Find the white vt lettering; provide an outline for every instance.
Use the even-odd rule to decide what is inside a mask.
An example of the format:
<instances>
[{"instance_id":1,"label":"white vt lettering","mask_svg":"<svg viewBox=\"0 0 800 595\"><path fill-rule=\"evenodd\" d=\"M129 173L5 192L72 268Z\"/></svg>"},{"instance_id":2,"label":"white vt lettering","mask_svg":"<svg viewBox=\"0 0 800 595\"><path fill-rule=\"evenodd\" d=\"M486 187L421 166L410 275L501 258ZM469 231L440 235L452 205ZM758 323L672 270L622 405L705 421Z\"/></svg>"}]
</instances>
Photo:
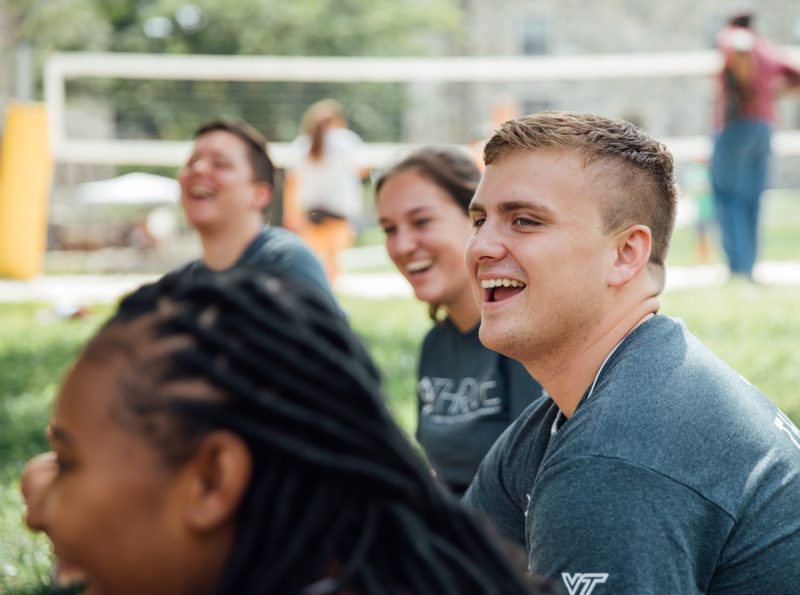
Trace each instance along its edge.
<instances>
[{"instance_id":1,"label":"white vt lettering","mask_svg":"<svg viewBox=\"0 0 800 595\"><path fill-rule=\"evenodd\" d=\"M605 583L608 577L608 573L562 573L562 578L564 583L567 588L569 595L591 595L596 585Z\"/></svg>"}]
</instances>

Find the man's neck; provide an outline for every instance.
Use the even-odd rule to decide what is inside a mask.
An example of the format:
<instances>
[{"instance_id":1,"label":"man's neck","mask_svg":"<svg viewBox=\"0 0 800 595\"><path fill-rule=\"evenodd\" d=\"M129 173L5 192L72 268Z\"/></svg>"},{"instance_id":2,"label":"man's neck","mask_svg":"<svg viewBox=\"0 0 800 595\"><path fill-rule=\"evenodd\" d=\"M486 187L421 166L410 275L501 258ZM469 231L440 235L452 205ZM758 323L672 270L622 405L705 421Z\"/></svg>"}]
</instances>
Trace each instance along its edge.
<instances>
[{"instance_id":1,"label":"man's neck","mask_svg":"<svg viewBox=\"0 0 800 595\"><path fill-rule=\"evenodd\" d=\"M223 229L203 232L200 235L203 253L202 260L207 267L213 270L225 270L234 266L246 249L259 233L263 226L261 221L253 220L235 228L229 227Z\"/></svg>"},{"instance_id":2,"label":"man's neck","mask_svg":"<svg viewBox=\"0 0 800 595\"><path fill-rule=\"evenodd\" d=\"M557 405L565 417L571 417L587 389L592 385L606 360L619 343L635 328L653 316L659 309L658 297L653 296L612 321L597 325L582 343L569 349L569 353L552 354L556 357L538 358L531 362L523 362L527 370L542 386Z\"/></svg>"}]
</instances>

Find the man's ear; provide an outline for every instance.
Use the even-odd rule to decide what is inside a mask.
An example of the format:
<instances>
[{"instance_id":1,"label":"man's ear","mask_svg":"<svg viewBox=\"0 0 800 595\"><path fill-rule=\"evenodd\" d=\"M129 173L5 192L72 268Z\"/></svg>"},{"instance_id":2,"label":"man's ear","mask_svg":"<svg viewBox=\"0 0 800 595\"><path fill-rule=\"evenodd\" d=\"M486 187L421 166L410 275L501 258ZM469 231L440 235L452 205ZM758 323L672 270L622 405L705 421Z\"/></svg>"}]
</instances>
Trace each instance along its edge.
<instances>
[{"instance_id":1,"label":"man's ear","mask_svg":"<svg viewBox=\"0 0 800 595\"><path fill-rule=\"evenodd\" d=\"M264 211L270 204L272 199L273 189L271 185L266 182L255 182L255 187L256 191L254 199L254 205L257 210Z\"/></svg>"},{"instance_id":2,"label":"man's ear","mask_svg":"<svg viewBox=\"0 0 800 595\"><path fill-rule=\"evenodd\" d=\"M646 266L649 261L652 245L652 235L649 227L640 224L631 226L615 235L615 257L609 273L608 284L612 287L621 287L636 277Z\"/></svg>"},{"instance_id":3,"label":"man's ear","mask_svg":"<svg viewBox=\"0 0 800 595\"><path fill-rule=\"evenodd\" d=\"M246 443L237 435L228 431L219 430L211 433L204 438L195 453L187 464L188 486L183 507L184 515L189 527L200 532L211 531L228 522L233 518L248 488L252 472L252 458Z\"/></svg>"}]
</instances>

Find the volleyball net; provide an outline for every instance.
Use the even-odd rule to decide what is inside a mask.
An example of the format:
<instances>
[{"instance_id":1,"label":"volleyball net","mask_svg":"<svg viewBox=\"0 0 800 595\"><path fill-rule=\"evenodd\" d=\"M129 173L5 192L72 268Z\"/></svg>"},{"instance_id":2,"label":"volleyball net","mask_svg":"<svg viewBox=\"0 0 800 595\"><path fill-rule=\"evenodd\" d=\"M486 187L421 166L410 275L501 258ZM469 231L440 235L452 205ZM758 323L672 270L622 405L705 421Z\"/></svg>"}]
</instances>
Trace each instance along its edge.
<instances>
[{"instance_id":1,"label":"volleyball net","mask_svg":"<svg viewBox=\"0 0 800 595\"><path fill-rule=\"evenodd\" d=\"M620 105L649 104L642 112L657 113L655 126L644 126L666 143L679 161L702 160L709 155L708 115L714 75L721 65L717 51L529 57L383 58L331 57L280 57L130 54L118 53L60 53L50 56L45 67L45 94L53 155L57 162L172 166L181 164L188 154L190 135L201 122L222 115L245 119L267 135L271 153L278 167L290 160L290 142L298 133L300 117L307 106L325 96L339 100L345 107L352 128L366 140L362 161L365 166L380 168L419 144L470 144L487 131L483 125L491 99L502 95L517 97L522 114L546 108L594 111L624 118L628 115ZM773 141L776 154L800 156L800 129L779 130ZM800 64L800 47L785 50ZM612 94L624 98L628 103L607 103ZM671 112L675 126L658 124ZM661 134L659 129L678 130L678 135ZM667 96L677 97L676 101L662 101ZM678 102L686 94L685 105Z\"/></svg>"}]
</instances>

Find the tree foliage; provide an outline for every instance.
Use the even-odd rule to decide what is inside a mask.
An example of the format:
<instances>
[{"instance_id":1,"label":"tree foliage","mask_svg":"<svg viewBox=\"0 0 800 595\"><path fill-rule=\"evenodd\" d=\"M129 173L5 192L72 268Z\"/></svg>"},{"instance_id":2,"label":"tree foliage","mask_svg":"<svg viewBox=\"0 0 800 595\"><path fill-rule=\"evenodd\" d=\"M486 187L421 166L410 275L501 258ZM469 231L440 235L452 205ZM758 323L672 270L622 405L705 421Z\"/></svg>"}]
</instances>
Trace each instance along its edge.
<instances>
[{"instance_id":1,"label":"tree foliage","mask_svg":"<svg viewBox=\"0 0 800 595\"><path fill-rule=\"evenodd\" d=\"M98 51L188 54L334 56L383 56L422 55L447 44L454 44L462 23L456 0L183 0L7 0L18 23L16 41L28 39L42 58L52 51ZM221 86L195 81L89 81L69 88L74 95L82 93L106 99L115 115L118 137L184 139L200 120L220 114L248 119L275 140L287 140L297 133L297 124L305 106L317 99L331 95L346 105L353 127L368 140L396 140L401 133L404 94L393 85L271 83L256 91L244 83L230 83ZM168 100L182 94L193 98L188 113L182 113ZM256 94L273 107L266 111L251 99Z\"/></svg>"}]
</instances>

